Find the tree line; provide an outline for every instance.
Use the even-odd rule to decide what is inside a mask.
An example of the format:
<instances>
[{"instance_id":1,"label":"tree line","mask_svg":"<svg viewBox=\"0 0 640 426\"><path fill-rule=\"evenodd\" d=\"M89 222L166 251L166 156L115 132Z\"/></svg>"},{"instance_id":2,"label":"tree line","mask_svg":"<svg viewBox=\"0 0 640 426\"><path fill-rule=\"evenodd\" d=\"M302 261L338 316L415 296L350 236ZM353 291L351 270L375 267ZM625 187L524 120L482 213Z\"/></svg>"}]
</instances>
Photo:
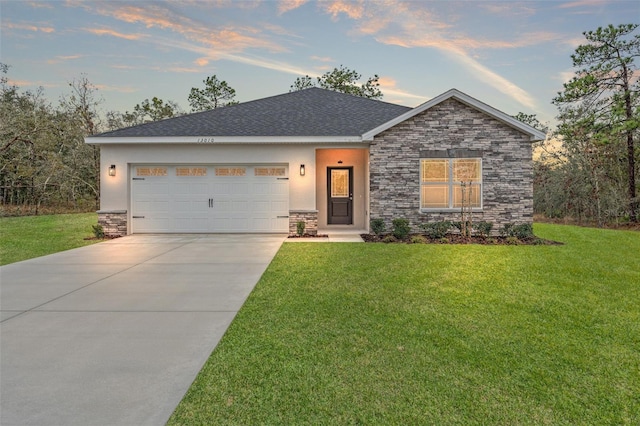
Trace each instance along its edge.
<instances>
[{"instance_id":1,"label":"tree line","mask_svg":"<svg viewBox=\"0 0 640 426\"><path fill-rule=\"evenodd\" d=\"M102 99L96 86L84 74L69 83L68 93L62 96L56 105L47 100L43 89L23 90L8 82L9 65L0 63L0 208L0 215L23 214L64 211L86 211L99 208L100 172L99 147L84 144L84 137L108 131L178 116L185 113L175 101L158 98L146 99L124 112L111 111L101 114ZM381 98L377 76L369 78L365 84L358 85L360 74L341 65L314 80L305 75L303 84L295 80L290 90L301 90L315 85L329 89L377 99ZM203 80L203 87L190 89L187 99L192 113L237 104L235 90L225 81L214 75Z\"/></svg>"},{"instance_id":2,"label":"tree line","mask_svg":"<svg viewBox=\"0 0 640 426\"><path fill-rule=\"evenodd\" d=\"M625 222L638 223L640 201L637 189L640 159L640 73L635 61L640 55L640 36L637 32L638 24L612 25L583 33L586 43L579 46L571 57L576 73L552 101L559 109L557 129L551 134L556 138L546 140L541 147L542 155L534 164L534 211L552 218L570 218L580 222L594 222L600 225Z\"/></svg>"},{"instance_id":3,"label":"tree line","mask_svg":"<svg viewBox=\"0 0 640 426\"><path fill-rule=\"evenodd\" d=\"M636 183L640 162L640 75L636 61L640 53L640 38L636 24L603 27L583 33L585 40L571 56L575 70L574 76L551 101L558 109L558 125L554 130L539 122L535 114L519 113L513 117L548 133L548 139L538 144L539 155L534 160L534 212L553 218L570 218L580 222L595 222L599 224L627 222L638 223L640 204ZM185 113L176 102L155 97L140 102L129 111L100 113L101 98L96 87L83 75L69 83L69 92L55 105L46 100L43 90L25 91L7 83L8 65L0 64L1 103L0 110L0 201L4 215L9 211L31 214L58 208L85 210L99 208L99 149L84 143L84 137L111 130L177 116ZM342 65L314 79L309 76L297 77L289 91L318 87L373 99L382 99L378 75L374 75L361 84L362 75ZM214 75L204 79L202 87L192 88L187 98L192 113L236 104L236 91L225 81Z\"/></svg>"}]
</instances>

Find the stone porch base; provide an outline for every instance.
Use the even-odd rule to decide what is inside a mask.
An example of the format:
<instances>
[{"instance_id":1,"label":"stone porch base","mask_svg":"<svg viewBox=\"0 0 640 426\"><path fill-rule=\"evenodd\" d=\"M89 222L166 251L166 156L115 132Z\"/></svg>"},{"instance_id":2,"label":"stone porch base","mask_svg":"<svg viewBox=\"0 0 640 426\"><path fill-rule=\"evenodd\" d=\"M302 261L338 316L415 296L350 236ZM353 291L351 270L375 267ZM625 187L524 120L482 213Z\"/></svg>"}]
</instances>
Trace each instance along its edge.
<instances>
[{"instance_id":1,"label":"stone porch base","mask_svg":"<svg viewBox=\"0 0 640 426\"><path fill-rule=\"evenodd\" d=\"M98 224L102 226L105 234L105 236L114 237L119 237L127 235L127 210L101 210L97 211L98 217Z\"/></svg>"},{"instance_id":2,"label":"stone porch base","mask_svg":"<svg viewBox=\"0 0 640 426\"><path fill-rule=\"evenodd\" d=\"M297 223L301 221L305 222L305 234L313 235L317 235L318 227L318 210L291 210L289 213L289 235L297 235Z\"/></svg>"}]
</instances>

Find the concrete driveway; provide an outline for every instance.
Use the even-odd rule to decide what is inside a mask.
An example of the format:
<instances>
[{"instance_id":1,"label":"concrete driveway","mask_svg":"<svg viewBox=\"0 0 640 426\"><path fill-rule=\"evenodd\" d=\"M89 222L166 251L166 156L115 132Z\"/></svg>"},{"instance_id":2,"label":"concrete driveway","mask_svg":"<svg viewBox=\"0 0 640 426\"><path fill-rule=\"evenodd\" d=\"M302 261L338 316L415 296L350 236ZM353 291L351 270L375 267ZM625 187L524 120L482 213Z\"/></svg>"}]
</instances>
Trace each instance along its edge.
<instances>
[{"instance_id":1,"label":"concrete driveway","mask_svg":"<svg viewBox=\"0 0 640 426\"><path fill-rule=\"evenodd\" d=\"M165 423L281 245L286 235L135 235L0 267L0 425L161 425Z\"/></svg>"}]
</instances>

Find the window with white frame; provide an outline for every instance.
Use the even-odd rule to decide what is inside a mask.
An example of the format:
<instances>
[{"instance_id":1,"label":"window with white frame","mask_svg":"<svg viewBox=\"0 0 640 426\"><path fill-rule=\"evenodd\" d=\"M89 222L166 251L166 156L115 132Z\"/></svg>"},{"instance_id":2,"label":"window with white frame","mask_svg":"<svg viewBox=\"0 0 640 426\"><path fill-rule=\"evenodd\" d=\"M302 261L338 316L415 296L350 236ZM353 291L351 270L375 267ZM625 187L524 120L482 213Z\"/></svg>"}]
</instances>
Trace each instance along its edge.
<instances>
[{"instance_id":1,"label":"window with white frame","mask_svg":"<svg viewBox=\"0 0 640 426\"><path fill-rule=\"evenodd\" d=\"M476 209L482 208L482 160L478 158L435 158L433 159L422 159L420 171L421 194L420 203L421 209L430 210L458 209L464 207Z\"/></svg>"}]
</instances>

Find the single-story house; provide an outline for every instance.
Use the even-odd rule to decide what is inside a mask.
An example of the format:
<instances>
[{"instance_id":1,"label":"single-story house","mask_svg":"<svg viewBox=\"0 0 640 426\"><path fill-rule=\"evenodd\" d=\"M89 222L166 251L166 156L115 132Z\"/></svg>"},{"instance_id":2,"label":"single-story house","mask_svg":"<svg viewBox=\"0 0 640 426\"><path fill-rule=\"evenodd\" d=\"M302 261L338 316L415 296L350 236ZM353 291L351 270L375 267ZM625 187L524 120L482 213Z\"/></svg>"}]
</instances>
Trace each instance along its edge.
<instances>
[{"instance_id":1,"label":"single-story house","mask_svg":"<svg viewBox=\"0 0 640 426\"><path fill-rule=\"evenodd\" d=\"M472 211L474 221L490 221L496 230L506 223L531 223L533 214L532 173L532 142L543 139L545 134L478 100L454 89L413 108L317 88L303 90L108 132L86 138L86 143L99 145L101 157L101 208L98 219L108 235L147 233L296 233L296 223L305 221L307 233L326 232L337 229L367 232L372 218L383 218L390 230L393 218L407 218L415 230L422 222L459 219L462 205Z\"/></svg>"}]
</instances>

